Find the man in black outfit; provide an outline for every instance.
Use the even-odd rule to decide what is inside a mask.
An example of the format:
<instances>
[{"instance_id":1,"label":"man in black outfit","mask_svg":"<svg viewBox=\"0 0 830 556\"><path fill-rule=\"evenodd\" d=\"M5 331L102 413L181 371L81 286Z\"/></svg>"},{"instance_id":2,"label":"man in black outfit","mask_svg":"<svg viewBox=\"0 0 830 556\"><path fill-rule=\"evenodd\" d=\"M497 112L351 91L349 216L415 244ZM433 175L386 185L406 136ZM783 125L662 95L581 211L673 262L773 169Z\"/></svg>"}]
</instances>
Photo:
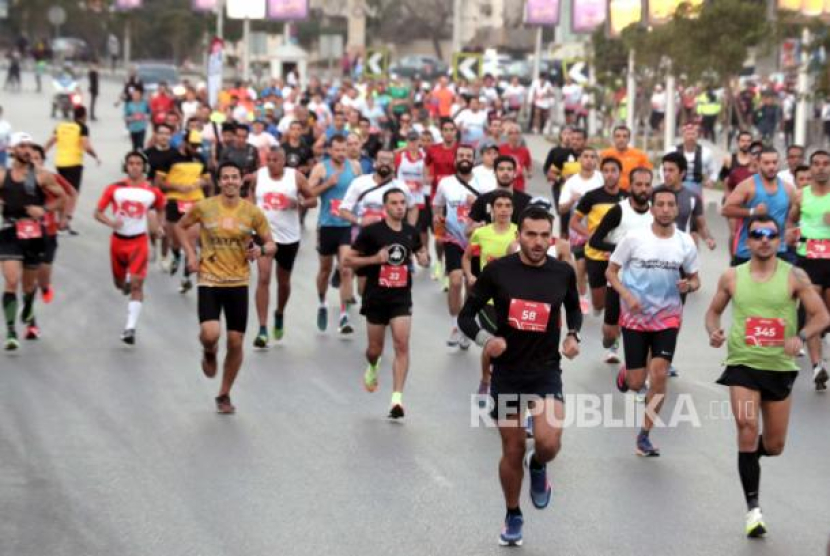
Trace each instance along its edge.
<instances>
[{"instance_id":1,"label":"man in black outfit","mask_svg":"<svg viewBox=\"0 0 830 556\"><path fill-rule=\"evenodd\" d=\"M513 188L516 176L517 165L515 159L508 155L499 155L494 162L497 185L497 189L477 197L470 210L469 217L475 224L471 225L468 230L470 232L481 225L493 223L491 213L495 192L501 190L506 190L512 194L514 210L511 219L513 223L518 223L519 216L530 203L533 198L529 195Z\"/></svg>"},{"instance_id":2,"label":"man in black outfit","mask_svg":"<svg viewBox=\"0 0 830 556\"><path fill-rule=\"evenodd\" d=\"M502 441L502 455L499 472L507 509L505 524L499 539L500 545L521 545L523 520L519 502L523 473L523 458L530 470L530 499L537 509L545 508L550 502L552 491L545 466L560 450L564 409L560 364L560 316L564 306L567 328L561 354L570 359L578 355L582 320L575 272L570 265L547 256L552 234L553 220L549 212L540 207L530 206L519 217L519 253L500 258L487 265L476 282L458 318L458 323L463 333L477 342L491 358L493 366L491 393L494 404L491 415L497 422ZM478 325L475 318L490 300L494 302L497 334L492 334ZM525 431L521 417L526 405L533 417L535 448L525 459Z\"/></svg>"},{"instance_id":3,"label":"man in black outfit","mask_svg":"<svg viewBox=\"0 0 830 556\"><path fill-rule=\"evenodd\" d=\"M89 85L90 103L89 102L90 117L91 121L97 121L95 109L97 98L99 94L99 75L97 63L94 61L90 66L88 74Z\"/></svg>"}]
</instances>

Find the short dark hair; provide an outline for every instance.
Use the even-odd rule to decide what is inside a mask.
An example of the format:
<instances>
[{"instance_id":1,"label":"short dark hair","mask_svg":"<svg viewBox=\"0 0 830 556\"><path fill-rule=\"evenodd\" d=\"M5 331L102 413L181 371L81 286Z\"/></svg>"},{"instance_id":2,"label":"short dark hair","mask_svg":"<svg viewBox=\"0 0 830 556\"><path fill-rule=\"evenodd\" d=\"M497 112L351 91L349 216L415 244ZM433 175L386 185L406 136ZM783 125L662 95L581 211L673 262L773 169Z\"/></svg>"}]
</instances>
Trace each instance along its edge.
<instances>
[{"instance_id":1,"label":"short dark hair","mask_svg":"<svg viewBox=\"0 0 830 556\"><path fill-rule=\"evenodd\" d=\"M75 120L81 119L86 117L87 113L87 111L85 107L81 105L75 107L73 111L73 115Z\"/></svg>"},{"instance_id":2,"label":"short dark hair","mask_svg":"<svg viewBox=\"0 0 830 556\"><path fill-rule=\"evenodd\" d=\"M174 130L173 130L172 126L162 122L155 125L154 131L157 133L162 128L166 129L172 133L173 133Z\"/></svg>"},{"instance_id":3,"label":"short dark hair","mask_svg":"<svg viewBox=\"0 0 830 556\"><path fill-rule=\"evenodd\" d=\"M780 233L780 225L771 215L767 214L754 214L748 218L746 222L747 228L747 232L751 230L753 224L757 223L762 224L772 223L775 227L777 232Z\"/></svg>"},{"instance_id":4,"label":"short dark hair","mask_svg":"<svg viewBox=\"0 0 830 556\"><path fill-rule=\"evenodd\" d=\"M587 133L585 129L575 127L571 129L571 134L580 134L583 138L587 138Z\"/></svg>"},{"instance_id":5,"label":"short dark hair","mask_svg":"<svg viewBox=\"0 0 830 556\"><path fill-rule=\"evenodd\" d=\"M499 164L504 163L510 163L515 171L517 167L516 159L511 156L507 155L499 155L494 162L494 169L498 168Z\"/></svg>"},{"instance_id":6,"label":"short dark hair","mask_svg":"<svg viewBox=\"0 0 830 556\"><path fill-rule=\"evenodd\" d=\"M406 193L401 189L397 187L393 187L388 189L383 193L382 201L385 205L390 195L395 194L402 194L406 198Z\"/></svg>"},{"instance_id":7,"label":"short dark hair","mask_svg":"<svg viewBox=\"0 0 830 556\"><path fill-rule=\"evenodd\" d=\"M765 146L763 142L759 140L755 140L750 143L749 150L751 151L757 148L759 148L763 150Z\"/></svg>"},{"instance_id":8,"label":"short dark hair","mask_svg":"<svg viewBox=\"0 0 830 556\"><path fill-rule=\"evenodd\" d=\"M626 125L625 124L621 124L619 125L618 125L613 128L612 135L618 131L623 130L627 132L629 136L631 136L631 132L630 128Z\"/></svg>"},{"instance_id":9,"label":"short dark hair","mask_svg":"<svg viewBox=\"0 0 830 556\"><path fill-rule=\"evenodd\" d=\"M810 157L809 161L812 166L813 163L815 158L819 156L824 156L830 158L830 152L829 152L825 150L821 149L813 152Z\"/></svg>"},{"instance_id":10,"label":"short dark hair","mask_svg":"<svg viewBox=\"0 0 830 556\"><path fill-rule=\"evenodd\" d=\"M810 167L806 165L799 165L794 169L792 173L794 178L795 178L801 173L808 172L810 171Z\"/></svg>"},{"instance_id":11,"label":"short dark hair","mask_svg":"<svg viewBox=\"0 0 830 556\"><path fill-rule=\"evenodd\" d=\"M546 220L552 227L553 223L553 216L546 210L538 206L530 205L521 212L518 221L518 228L520 232L523 229L525 220Z\"/></svg>"},{"instance_id":12,"label":"short dark hair","mask_svg":"<svg viewBox=\"0 0 830 556\"><path fill-rule=\"evenodd\" d=\"M779 154L778 151L774 147L768 146L764 146L761 150L760 154L761 156L765 154L775 154L778 158Z\"/></svg>"},{"instance_id":13,"label":"short dark hair","mask_svg":"<svg viewBox=\"0 0 830 556\"><path fill-rule=\"evenodd\" d=\"M492 192L489 204L492 207L494 207L498 199L508 199L513 205L513 194L509 191L505 189L497 189Z\"/></svg>"},{"instance_id":14,"label":"short dark hair","mask_svg":"<svg viewBox=\"0 0 830 556\"><path fill-rule=\"evenodd\" d=\"M677 202L677 192L664 186L659 186L661 187L656 188L652 191L651 200L652 205L656 202L657 194L669 194L673 196L676 204Z\"/></svg>"},{"instance_id":15,"label":"short dark hair","mask_svg":"<svg viewBox=\"0 0 830 556\"><path fill-rule=\"evenodd\" d=\"M631 170L629 174L629 183L634 182L634 176L639 173L647 174L650 176L650 180L653 180L653 172L650 168L643 166L638 166Z\"/></svg>"},{"instance_id":16,"label":"short dark hair","mask_svg":"<svg viewBox=\"0 0 830 556\"><path fill-rule=\"evenodd\" d=\"M241 167L236 163L229 160L227 160L220 163L217 169L217 177L220 177L222 175L222 171L226 168L235 168L239 173L241 177L243 174Z\"/></svg>"},{"instance_id":17,"label":"short dark hair","mask_svg":"<svg viewBox=\"0 0 830 556\"><path fill-rule=\"evenodd\" d=\"M464 143L457 145L455 158L457 159L458 157L458 152L462 150L462 149L469 150L472 152L474 157L475 157L475 149L472 145L465 143Z\"/></svg>"},{"instance_id":18,"label":"short dark hair","mask_svg":"<svg viewBox=\"0 0 830 556\"><path fill-rule=\"evenodd\" d=\"M37 144L29 144L30 148L40 154L42 160L46 159L45 151L41 145Z\"/></svg>"},{"instance_id":19,"label":"short dark hair","mask_svg":"<svg viewBox=\"0 0 830 556\"><path fill-rule=\"evenodd\" d=\"M802 155L806 149L801 145L796 144L792 144L787 147L786 152L788 154L793 150L797 150L801 151Z\"/></svg>"},{"instance_id":20,"label":"short dark hair","mask_svg":"<svg viewBox=\"0 0 830 556\"><path fill-rule=\"evenodd\" d=\"M751 132L747 130L742 130L737 133L737 138L739 141L741 137L746 136L750 137L751 140L753 136Z\"/></svg>"},{"instance_id":21,"label":"short dark hair","mask_svg":"<svg viewBox=\"0 0 830 556\"><path fill-rule=\"evenodd\" d=\"M662 163L669 163L673 164L677 166L681 174L686 173L688 169L688 162L685 156L678 152L672 151L663 156Z\"/></svg>"},{"instance_id":22,"label":"short dark hair","mask_svg":"<svg viewBox=\"0 0 830 556\"><path fill-rule=\"evenodd\" d=\"M343 135L339 134L334 134L329 141L329 146L333 146L336 143L345 143L347 138Z\"/></svg>"},{"instance_id":23,"label":"short dark hair","mask_svg":"<svg viewBox=\"0 0 830 556\"><path fill-rule=\"evenodd\" d=\"M250 132L250 127L246 124L236 123L234 131L236 132L240 130L245 130L246 134Z\"/></svg>"},{"instance_id":24,"label":"short dark hair","mask_svg":"<svg viewBox=\"0 0 830 556\"><path fill-rule=\"evenodd\" d=\"M456 124L451 118L443 117L442 117L439 124L439 128L443 129L444 125L449 124L453 126L453 128L457 129L457 125Z\"/></svg>"},{"instance_id":25,"label":"short dark hair","mask_svg":"<svg viewBox=\"0 0 830 556\"><path fill-rule=\"evenodd\" d=\"M618 158L614 157L606 157L601 160L600 166L601 170L606 164L612 164L616 165L619 171L622 172L622 163Z\"/></svg>"}]
</instances>

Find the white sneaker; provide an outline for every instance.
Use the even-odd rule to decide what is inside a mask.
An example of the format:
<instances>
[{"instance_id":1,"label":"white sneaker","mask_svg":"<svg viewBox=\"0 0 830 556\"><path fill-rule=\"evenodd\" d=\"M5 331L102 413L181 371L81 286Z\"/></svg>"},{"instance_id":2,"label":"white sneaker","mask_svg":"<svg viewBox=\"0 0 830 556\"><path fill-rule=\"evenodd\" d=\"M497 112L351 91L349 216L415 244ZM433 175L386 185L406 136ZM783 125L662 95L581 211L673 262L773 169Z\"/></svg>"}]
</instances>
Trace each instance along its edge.
<instances>
[{"instance_id":1,"label":"white sneaker","mask_svg":"<svg viewBox=\"0 0 830 556\"><path fill-rule=\"evenodd\" d=\"M162 272L169 274L170 270L170 259L169 255L165 257L160 257L158 261L159 262L159 266Z\"/></svg>"},{"instance_id":2,"label":"white sneaker","mask_svg":"<svg viewBox=\"0 0 830 556\"><path fill-rule=\"evenodd\" d=\"M746 514L746 531L747 537L754 538L763 537L766 533L766 527L763 521L763 517L760 508L755 507Z\"/></svg>"},{"instance_id":3,"label":"white sneaker","mask_svg":"<svg viewBox=\"0 0 830 556\"><path fill-rule=\"evenodd\" d=\"M620 358L618 354L618 349L616 346L612 346L606 353L604 358L604 362L610 364L615 364L620 363Z\"/></svg>"},{"instance_id":4,"label":"white sneaker","mask_svg":"<svg viewBox=\"0 0 830 556\"><path fill-rule=\"evenodd\" d=\"M821 363L814 367L813 372L813 378L815 386L815 391L827 391L827 383L830 378L827 371Z\"/></svg>"},{"instance_id":5,"label":"white sneaker","mask_svg":"<svg viewBox=\"0 0 830 556\"><path fill-rule=\"evenodd\" d=\"M453 348L458 347L461 339L461 334L457 328L453 328L449 338L447 340L447 346Z\"/></svg>"},{"instance_id":6,"label":"white sneaker","mask_svg":"<svg viewBox=\"0 0 830 556\"><path fill-rule=\"evenodd\" d=\"M465 335L460 333L459 336L459 340L458 344L461 350L467 350L471 347L471 342L469 338Z\"/></svg>"}]
</instances>

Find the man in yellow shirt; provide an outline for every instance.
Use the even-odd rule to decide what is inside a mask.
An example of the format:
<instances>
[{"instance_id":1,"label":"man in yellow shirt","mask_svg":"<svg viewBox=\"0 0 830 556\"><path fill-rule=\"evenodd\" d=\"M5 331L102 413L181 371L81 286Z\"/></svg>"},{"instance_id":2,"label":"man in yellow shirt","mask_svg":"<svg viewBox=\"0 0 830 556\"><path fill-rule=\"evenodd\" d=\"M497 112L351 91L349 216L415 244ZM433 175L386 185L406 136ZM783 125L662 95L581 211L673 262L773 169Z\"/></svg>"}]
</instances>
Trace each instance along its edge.
<instances>
[{"instance_id":1,"label":"man in yellow shirt","mask_svg":"<svg viewBox=\"0 0 830 556\"><path fill-rule=\"evenodd\" d=\"M613 140L614 146L605 150L601 153L600 159L615 158L621 162L622 166L619 185L621 190L627 192L630 185L630 171L636 168L647 168L651 169L652 165L646 153L630 146L631 132L629 128L624 125L619 125L614 128L613 135Z\"/></svg>"},{"instance_id":2,"label":"man in yellow shirt","mask_svg":"<svg viewBox=\"0 0 830 556\"><path fill-rule=\"evenodd\" d=\"M270 227L264 214L257 206L241 198L242 170L233 162L223 162L217 170L221 191L220 195L200 201L185 214L175 226L175 234L185 251L190 271L198 274L198 307L200 326L200 341L203 347L202 370L209 379L216 376L218 343L221 335L221 316L224 312L227 331L227 353L224 361L222 382L216 402L218 413L231 415L235 410L230 398L230 391L242 365L244 336L247 324L250 263L260 257L275 255L277 247L271 236ZM201 257L197 257L194 245L188 238L187 229L200 224ZM254 235L261 239L262 245L254 244Z\"/></svg>"}]
</instances>

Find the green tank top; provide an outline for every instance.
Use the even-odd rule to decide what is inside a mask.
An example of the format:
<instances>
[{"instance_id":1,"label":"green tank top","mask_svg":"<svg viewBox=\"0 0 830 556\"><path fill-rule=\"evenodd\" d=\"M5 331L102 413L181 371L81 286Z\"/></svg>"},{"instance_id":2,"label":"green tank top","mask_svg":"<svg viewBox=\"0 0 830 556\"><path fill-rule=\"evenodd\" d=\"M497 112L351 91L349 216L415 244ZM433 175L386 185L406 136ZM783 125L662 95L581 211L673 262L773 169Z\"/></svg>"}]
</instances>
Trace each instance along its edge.
<instances>
[{"instance_id":1,"label":"green tank top","mask_svg":"<svg viewBox=\"0 0 830 556\"><path fill-rule=\"evenodd\" d=\"M736 284L733 300L733 317L728 339L728 348L727 365L741 365L760 370L779 371L799 370L794 358L784 354L783 339L797 335L796 301L790 294L788 284L792 266L778 259L776 271L767 282L757 282L751 278L749 262L736 267Z\"/></svg>"},{"instance_id":2,"label":"green tank top","mask_svg":"<svg viewBox=\"0 0 830 556\"><path fill-rule=\"evenodd\" d=\"M830 239L830 227L825 223L824 218L825 214L830 212L830 193L820 196L813 195L812 186L802 189L802 196L800 225L801 237L805 239ZM806 241L800 241L797 247L797 254L805 258L807 251Z\"/></svg>"}]
</instances>

